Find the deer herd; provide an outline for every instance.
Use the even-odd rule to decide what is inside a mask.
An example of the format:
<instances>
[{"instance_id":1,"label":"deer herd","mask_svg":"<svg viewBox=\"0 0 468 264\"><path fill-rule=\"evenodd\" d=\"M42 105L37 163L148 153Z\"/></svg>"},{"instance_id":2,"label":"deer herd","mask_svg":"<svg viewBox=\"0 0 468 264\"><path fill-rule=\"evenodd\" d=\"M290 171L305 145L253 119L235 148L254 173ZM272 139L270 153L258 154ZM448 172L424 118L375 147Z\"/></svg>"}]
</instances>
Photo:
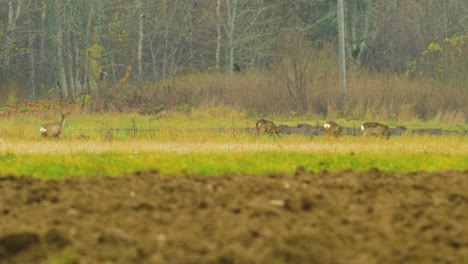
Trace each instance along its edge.
<instances>
[{"instance_id":1,"label":"deer herd","mask_svg":"<svg viewBox=\"0 0 468 264\"><path fill-rule=\"evenodd\" d=\"M372 136L379 137L387 139L391 136L390 130L388 126L380 123L374 122L367 122L361 125L361 136ZM63 128L66 117L71 113L61 113L61 121L54 123L46 123L40 127L40 132L43 138L52 138L59 139L62 133ZM256 135L259 136L264 133L270 134L270 138L277 134L280 138L283 132L282 127L277 127L273 121L267 120L262 118L257 120L255 126L257 131ZM329 121L324 124L324 131L326 136L338 137L342 135L342 127L334 121Z\"/></svg>"},{"instance_id":2,"label":"deer herd","mask_svg":"<svg viewBox=\"0 0 468 264\"><path fill-rule=\"evenodd\" d=\"M387 139L390 138L391 132L390 134L390 130L388 126L380 123L374 122L367 122L361 125L361 135L364 136L372 136L379 137ZM342 135L342 127L335 122L333 121L329 121L324 124L325 135L329 136L333 136L337 137Z\"/></svg>"},{"instance_id":3,"label":"deer herd","mask_svg":"<svg viewBox=\"0 0 468 264\"><path fill-rule=\"evenodd\" d=\"M367 122L361 125L361 135L366 137L371 136L379 137L389 139L391 135L390 130L388 126L377 122ZM281 137L282 129L278 127L271 121L264 119L259 119L256 122L257 137L258 136L263 133L268 133L271 137L275 134ZM334 121L329 121L324 124L324 131L326 136L338 137L342 135L342 127Z\"/></svg>"}]
</instances>

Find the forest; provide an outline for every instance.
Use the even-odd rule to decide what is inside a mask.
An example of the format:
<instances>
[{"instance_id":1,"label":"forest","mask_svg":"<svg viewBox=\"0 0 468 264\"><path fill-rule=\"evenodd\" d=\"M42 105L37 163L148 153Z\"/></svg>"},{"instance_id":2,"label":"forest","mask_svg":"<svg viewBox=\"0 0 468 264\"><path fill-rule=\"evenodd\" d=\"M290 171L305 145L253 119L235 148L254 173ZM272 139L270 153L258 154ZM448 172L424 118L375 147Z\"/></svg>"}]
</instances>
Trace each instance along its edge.
<instances>
[{"instance_id":1,"label":"forest","mask_svg":"<svg viewBox=\"0 0 468 264\"><path fill-rule=\"evenodd\" d=\"M46 100L64 100L82 105L83 112L118 112L137 111L150 114L173 108L188 111L193 108L223 106L257 115L281 114L285 116L303 114L325 118L360 118L375 117L391 120L433 120L451 123L466 123L468 99L468 2L461 0L391 0L385 1L363 0L344 1L346 73L346 91L341 90L339 85L337 1L333 0L96 0L83 1L62 0L2 0L0 22L0 113L19 106L27 113L32 104Z\"/></svg>"}]
</instances>

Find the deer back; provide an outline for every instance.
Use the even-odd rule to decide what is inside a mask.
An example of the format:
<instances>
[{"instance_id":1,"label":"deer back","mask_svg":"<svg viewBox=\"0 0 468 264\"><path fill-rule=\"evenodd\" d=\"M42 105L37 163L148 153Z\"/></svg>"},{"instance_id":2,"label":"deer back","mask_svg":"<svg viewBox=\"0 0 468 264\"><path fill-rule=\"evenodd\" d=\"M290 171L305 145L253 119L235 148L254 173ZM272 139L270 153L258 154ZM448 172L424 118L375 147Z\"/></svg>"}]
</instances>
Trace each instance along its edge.
<instances>
[{"instance_id":1,"label":"deer back","mask_svg":"<svg viewBox=\"0 0 468 264\"><path fill-rule=\"evenodd\" d=\"M44 124L41 128L41 131L43 135L43 136L50 137L55 137L60 136L62 128L62 123L46 123L48 124Z\"/></svg>"}]
</instances>

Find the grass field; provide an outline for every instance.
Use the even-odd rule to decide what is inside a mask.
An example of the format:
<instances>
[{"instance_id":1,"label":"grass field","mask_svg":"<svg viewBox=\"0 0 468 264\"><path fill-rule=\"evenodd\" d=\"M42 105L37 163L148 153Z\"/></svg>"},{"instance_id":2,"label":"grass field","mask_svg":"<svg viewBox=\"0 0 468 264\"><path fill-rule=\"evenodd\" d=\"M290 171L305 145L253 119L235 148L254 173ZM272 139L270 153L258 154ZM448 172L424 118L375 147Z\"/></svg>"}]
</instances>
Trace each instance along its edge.
<instances>
[{"instance_id":1,"label":"grass field","mask_svg":"<svg viewBox=\"0 0 468 264\"><path fill-rule=\"evenodd\" d=\"M137 171L156 170L162 173L179 175L188 174L218 175L228 173L257 174L268 172L286 173L295 171L299 166L308 171L341 171L345 170L364 171L374 168L381 170L403 172L450 170L468 170L468 139L464 136L398 136L385 140L374 138L344 137L336 139L318 136L313 138L303 135L286 135L282 138L271 139L266 135L257 138L253 133L231 129L251 127L254 120L244 118L240 115L231 114L230 118L197 116L171 116L155 119L132 115L88 115L72 116L67 123L61 140L42 139L38 129L46 120L30 117L21 117L4 120L0 141L0 174L28 175L39 178L55 178L75 176L104 175L118 175Z\"/></svg>"},{"instance_id":2,"label":"grass field","mask_svg":"<svg viewBox=\"0 0 468 264\"><path fill-rule=\"evenodd\" d=\"M19 116L2 120L0 133L0 257L10 263L219 263L428 263L438 260L448 263L462 263L468 255L466 240L467 205L468 139L463 134L419 136L408 133L387 140L354 136L335 138L297 134L271 139L268 135L256 136L253 130L255 119L240 115L196 116L188 115L153 118L134 115L71 115L60 140L42 139L39 130L41 124L51 121L31 116ZM408 128L436 128L466 130L463 126L418 123L405 123ZM325 120L308 122L303 118L277 122L293 126L299 123L319 124ZM338 121L346 127L354 127L359 121Z\"/></svg>"}]
</instances>

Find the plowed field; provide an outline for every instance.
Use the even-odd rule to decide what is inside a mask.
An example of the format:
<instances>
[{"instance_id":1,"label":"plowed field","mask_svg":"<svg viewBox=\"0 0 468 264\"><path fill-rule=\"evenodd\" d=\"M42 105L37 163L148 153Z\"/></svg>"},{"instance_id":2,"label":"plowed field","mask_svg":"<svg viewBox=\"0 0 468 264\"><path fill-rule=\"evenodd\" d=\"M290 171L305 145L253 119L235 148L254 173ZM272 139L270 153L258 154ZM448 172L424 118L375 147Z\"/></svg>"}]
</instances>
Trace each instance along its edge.
<instances>
[{"instance_id":1,"label":"plowed field","mask_svg":"<svg viewBox=\"0 0 468 264\"><path fill-rule=\"evenodd\" d=\"M225 175L215 177L197 176L169 176L150 171L117 177L96 176L47 181L25 177L7 176L0 177L0 263L249 263L468 263L468 171L425 172L402 174L372 170L368 172L310 173L299 168L295 174Z\"/></svg>"}]
</instances>

